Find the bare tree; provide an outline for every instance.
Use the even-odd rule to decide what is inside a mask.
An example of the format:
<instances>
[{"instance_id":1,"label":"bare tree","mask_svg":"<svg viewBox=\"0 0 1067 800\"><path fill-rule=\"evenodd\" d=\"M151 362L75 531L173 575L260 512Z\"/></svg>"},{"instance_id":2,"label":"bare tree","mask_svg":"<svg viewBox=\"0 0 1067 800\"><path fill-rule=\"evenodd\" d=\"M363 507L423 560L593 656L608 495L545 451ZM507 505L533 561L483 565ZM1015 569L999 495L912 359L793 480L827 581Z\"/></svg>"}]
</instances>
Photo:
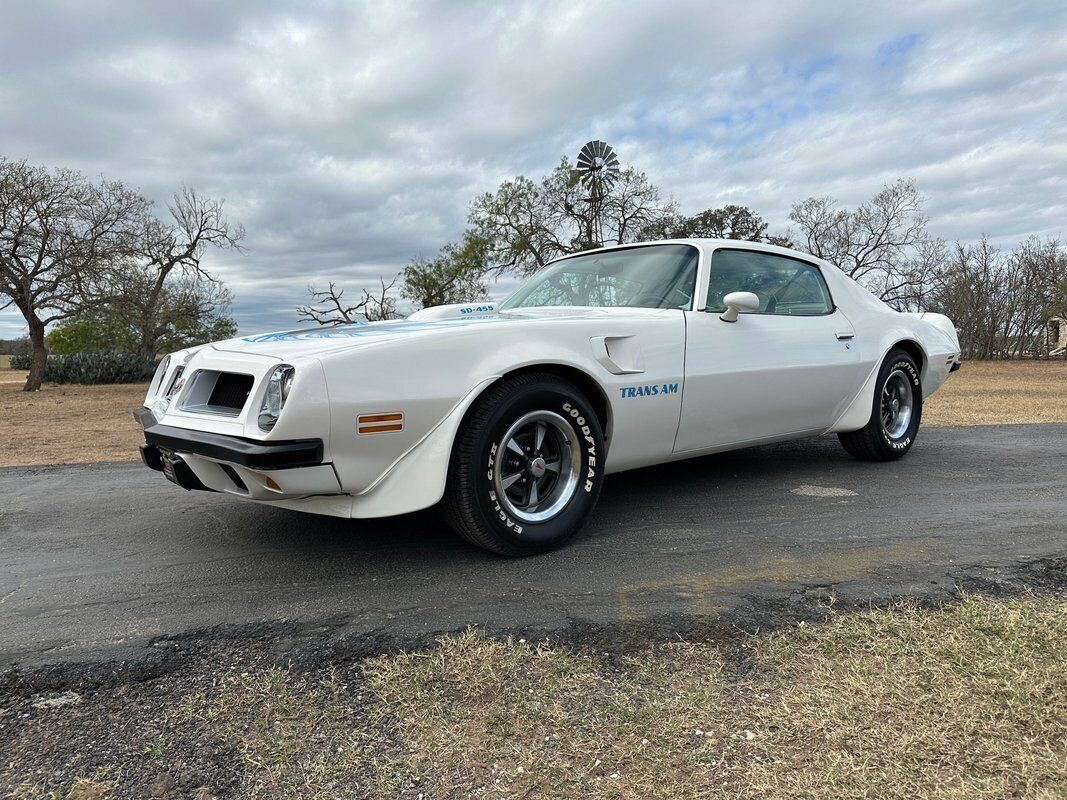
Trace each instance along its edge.
<instances>
[{"instance_id":1,"label":"bare tree","mask_svg":"<svg viewBox=\"0 0 1067 800\"><path fill-rule=\"evenodd\" d=\"M59 330L77 334L87 330L98 332L102 340L98 346L104 349L125 349L153 360L161 353L228 338L236 335L237 325L230 315L233 296L230 290L218 279L204 279L195 273L178 271L159 287L157 272L146 265L131 265L121 271L107 301L53 329L48 338L50 343Z\"/></svg>"},{"instance_id":2,"label":"bare tree","mask_svg":"<svg viewBox=\"0 0 1067 800\"><path fill-rule=\"evenodd\" d=\"M91 182L79 173L66 169L49 170L43 167L0 159L0 309L14 304L27 322L33 358L25 386L26 392L39 389L44 378L47 356L45 333L47 325L71 317L102 296L109 270L132 252L147 215L148 201L118 181Z\"/></svg>"},{"instance_id":3,"label":"bare tree","mask_svg":"<svg viewBox=\"0 0 1067 800\"><path fill-rule=\"evenodd\" d=\"M387 285L383 277L379 277L379 287L373 292L363 289L364 298L366 302L364 314L368 321L380 321L398 318L397 303L393 291L400 277L395 276Z\"/></svg>"},{"instance_id":4,"label":"bare tree","mask_svg":"<svg viewBox=\"0 0 1067 800\"><path fill-rule=\"evenodd\" d=\"M1047 320L1057 312L1064 302L1063 292L1067 287L1067 257L1060 242L1054 239L1041 240L1032 236L1006 255L991 245L987 236L973 244L956 243L945 267L924 299L924 307L944 313L952 319L957 329L964 355L970 358L986 359L1038 355L1043 345L1041 333Z\"/></svg>"},{"instance_id":5,"label":"bare tree","mask_svg":"<svg viewBox=\"0 0 1067 800\"><path fill-rule=\"evenodd\" d=\"M158 352L160 337L165 329L154 323L164 305L173 300L173 293L167 290L168 278L174 273L180 274L187 288L189 282L215 282L214 278L202 267L201 260L206 249L215 248L240 251L245 229L240 225L230 223L224 214L223 201L201 197L192 189L183 185L167 206L170 218L167 222L151 217L146 220L135 255L136 261L132 268L138 272L143 289L137 304L137 311L143 318L139 328L144 333L139 348L142 355L152 358ZM198 291L199 296L210 296L210 291Z\"/></svg>"},{"instance_id":6,"label":"bare tree","mask_svg":"<svg viewBox=\"0 0 1067 800\"><path fill-rule=\"evenodd\" d=\"M320 291L311 286L306 290L312 299L310 303L297 308L298 318L322 325L346 324L394 319L398 316L396 299L392 294L399 279L398 275L387 284L383 278L379 278L379 288L372 292L364 287L360 300L353 305L347 305L343 298L344 290L337 288L334 282L330 282L327 290Z\"/></svg>"},{"instance_id":7,"label":"bare tree","mask_svg":"<svg viewBox=\"0 0 1067 800\"><path fill-rule=\"evenodd\" d=\"M900 308L913 306L941 264L936 257L944 249L927 232L927 218L923 211L923 200L913 182L902 179L886 186L869 201L853 209L840 208L832 198L810 198L793 206L789 219L798 226L802 245L811 253L834 264L888 303Z\"/></svg>"}]
</instances>

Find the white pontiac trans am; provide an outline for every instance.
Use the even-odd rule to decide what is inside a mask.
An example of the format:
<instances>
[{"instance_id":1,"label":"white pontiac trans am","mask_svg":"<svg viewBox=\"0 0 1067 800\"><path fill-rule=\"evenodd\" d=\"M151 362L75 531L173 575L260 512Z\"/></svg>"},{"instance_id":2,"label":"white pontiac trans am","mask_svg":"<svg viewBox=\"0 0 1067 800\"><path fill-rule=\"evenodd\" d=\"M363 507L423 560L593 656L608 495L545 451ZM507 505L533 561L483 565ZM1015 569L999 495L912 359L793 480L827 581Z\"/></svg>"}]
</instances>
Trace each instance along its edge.
<instances>
[{"instance_id":1,"label":"white pontiac trans am","mask_svg":"<svg viewBox=\"0 0 1067 800\"><path fill-rule=\"evenodd\" d=\"M171 354L163 359L137 416L144 429L143 461L186 489L210 490L284 508L348 518L393 516L441 503L451 526L472 544L515 557L544 551L566 542L593 511L605 474L769 442L833 433L856 459L883 461L901 458L915 442L924 401L960 363L955 327L944 315L895 312L832 265L801 253L760 243L720 240L678 240L606 248L564 257L541 269L501 304L464 304L424 309L403 320L248 336Z\"/></svg>"}]
</instances>

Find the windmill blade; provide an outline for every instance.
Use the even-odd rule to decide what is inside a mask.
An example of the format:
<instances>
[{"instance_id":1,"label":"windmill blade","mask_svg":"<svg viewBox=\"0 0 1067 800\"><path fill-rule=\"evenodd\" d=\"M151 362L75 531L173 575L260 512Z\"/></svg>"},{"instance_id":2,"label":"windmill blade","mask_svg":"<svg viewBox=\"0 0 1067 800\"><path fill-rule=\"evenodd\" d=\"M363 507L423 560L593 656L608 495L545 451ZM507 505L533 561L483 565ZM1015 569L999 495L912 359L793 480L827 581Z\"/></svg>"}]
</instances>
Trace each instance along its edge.
<instances>
[{"instance_id":1,"label":"windmill blade","mask_svg":"<svg viewBox=\"0 0 1067 800\"><path fill-rule=\"evenodd\" d=\"M602 140L592 140L584 145L579 152L576 162L576 171L582 184L588 187L597 194L601 192L616 182L620 172L619 159L613 148Z\"/></svg>"},{"instance_id":2,"label":"windmill blade","mask_svg":"<svg viewBox=\"0 0 1067 800\"><path fill-rule=\"evenodd\" d=\"M591 170L596 168L597 153L595 148L596 142L590 142L583 146L578 156L577 162L579 167L584 170Z\"/></svg>"}]
</instances>

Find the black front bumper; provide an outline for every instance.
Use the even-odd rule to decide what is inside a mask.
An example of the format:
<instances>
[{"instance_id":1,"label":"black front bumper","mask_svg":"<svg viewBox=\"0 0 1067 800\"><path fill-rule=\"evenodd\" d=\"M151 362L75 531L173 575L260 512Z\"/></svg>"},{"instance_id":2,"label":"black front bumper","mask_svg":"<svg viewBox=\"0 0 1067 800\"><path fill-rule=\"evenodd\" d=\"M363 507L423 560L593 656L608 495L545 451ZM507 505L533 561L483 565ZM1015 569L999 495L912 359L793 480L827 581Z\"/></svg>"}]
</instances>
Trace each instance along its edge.
<instances>
[{"instance_id":1,"label":"black front bumper","mask_svg":"<svg viewBox=\"0 0 1067 800\"><path fill-rule=\"evenodd\" d=\"M143 407L132 412L143 428L146 442L141 448L141 456L146 465L157 470L164 469L160 449L198 455L259 470L285 469L320 465L323 460L323 443L321 439L309 439L266 442L227 435L180 428L159 424L149 409Z\"/></svg>"}]
</instances>

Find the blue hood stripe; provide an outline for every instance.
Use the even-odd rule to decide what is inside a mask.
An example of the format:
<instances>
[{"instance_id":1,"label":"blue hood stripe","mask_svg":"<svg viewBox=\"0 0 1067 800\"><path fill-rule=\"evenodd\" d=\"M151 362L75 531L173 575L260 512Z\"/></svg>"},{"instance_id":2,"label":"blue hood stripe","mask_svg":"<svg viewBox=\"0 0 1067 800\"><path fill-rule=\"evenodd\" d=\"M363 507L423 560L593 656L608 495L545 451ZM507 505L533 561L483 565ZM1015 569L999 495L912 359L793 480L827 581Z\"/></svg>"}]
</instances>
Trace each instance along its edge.
<instances>
[{"instance_id":1,"label":"blue hood stripe","mask_svg":"<svg viewBox=\"0 0 1067 800\"><path fill-rule=\"evenodd\" d=\"M421 322L400 322L388 324L371 324L363 323L347 324L329 328L303 329L242 337L241 341L253 343L284 341L338 339L361 337L372 337L393 334L461 327L500 319L496 314L451 319Z\"/></svg>"}]
</instances>

